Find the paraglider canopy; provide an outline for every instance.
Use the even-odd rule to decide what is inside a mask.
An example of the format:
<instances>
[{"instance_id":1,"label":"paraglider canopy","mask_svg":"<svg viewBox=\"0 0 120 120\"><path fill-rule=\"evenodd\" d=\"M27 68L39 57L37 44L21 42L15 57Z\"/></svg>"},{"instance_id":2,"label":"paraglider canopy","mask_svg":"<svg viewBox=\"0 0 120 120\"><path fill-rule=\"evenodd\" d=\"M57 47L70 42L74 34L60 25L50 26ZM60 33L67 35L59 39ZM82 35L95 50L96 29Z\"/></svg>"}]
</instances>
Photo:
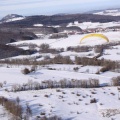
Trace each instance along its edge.
<instances>
[{"instance_id":1,"label":"paraglider canopy","mask_svg":"<svg viewBox=\"0 0 120 120\"><path fill-rule=\"evenodd\" d=\"M105 35L97 33L94 33L86 35L80 40L80 43L87 38L92 37L96 37L101 38L107 41L108 43L109 41L109 40Z\"/></svg>"}]
</instances>

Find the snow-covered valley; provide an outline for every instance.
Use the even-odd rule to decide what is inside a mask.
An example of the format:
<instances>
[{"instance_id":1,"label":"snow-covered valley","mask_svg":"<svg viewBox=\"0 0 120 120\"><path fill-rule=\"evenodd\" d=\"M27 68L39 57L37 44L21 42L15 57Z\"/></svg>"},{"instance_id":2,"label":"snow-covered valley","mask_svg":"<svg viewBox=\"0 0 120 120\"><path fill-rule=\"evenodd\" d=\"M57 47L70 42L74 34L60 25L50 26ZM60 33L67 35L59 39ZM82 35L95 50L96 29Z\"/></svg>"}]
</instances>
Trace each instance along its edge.
<instances>
[{"instance_id":1,"label":"snow-covered valley","mask_svg":"<svg viewBox=\"0 0 120 120\"><path fill-rule=\"evenodd\" d=\"M22 49L26 51L31 49L32 53L27 55L16 55L12 57L5 58L0 60L0 120L9 120L12 115L9 109L6 109L6 101L14 101L15 104L22 106L22 114L19 119L21 120L49 120L49 119L43 117L52 117L56 116L56 118L51 118L50 120L116 120L120 120L120 98L119 94L120 90L119 86L120 78L120 28L119 30L120 22L110 22L106 23L92 22L86 22L80 23L76 22L67 24L67 27L74 27L76 26L82 29L85 33L80 33L72 31L68 33L64 30L62 34L67 35L67 37L55 38L50 39L51 34L47 35L44 35L40 33L35 35L39 38L31 40L20 40L16 42L6 44L8 45ZM110 41L107 41L100 37L89 37L84 40L80 42L83 37L87 35L92 33L92 31L86 34L86 30L95 29L103 29L98 32L94 32L94 34L101 34L105 36ZM42 27L42 24L34 24L34 27ZM59 33L56 33L52 35L59 35ZM12 21L17 20L13 18ZM19 120L18 119L14 118L15 120ZM13 120L12 116L11 120Z\"/></svg>"}]
</instances>

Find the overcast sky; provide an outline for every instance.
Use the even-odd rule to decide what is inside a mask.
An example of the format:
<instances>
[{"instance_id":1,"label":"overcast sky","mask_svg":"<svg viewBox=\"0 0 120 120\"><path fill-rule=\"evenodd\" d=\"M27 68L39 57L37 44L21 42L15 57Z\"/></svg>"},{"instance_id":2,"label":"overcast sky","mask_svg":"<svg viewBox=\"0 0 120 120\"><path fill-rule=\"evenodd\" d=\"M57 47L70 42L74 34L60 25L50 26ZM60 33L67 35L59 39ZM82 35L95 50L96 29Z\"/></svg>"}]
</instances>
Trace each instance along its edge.
<instances>
[{"instance_id":1,"label":"overcast sky","mask_svg":"<svg viewBox=\"0 0 120 120\"><path fill-rule=\"evenodd\" d=\"M51 15L61 13L79 13L94 10L104 9L109 8L120 8L120 0L0 0L0 19L8 14L12 14L29 15Z\"/></svg>"}]
</instances>

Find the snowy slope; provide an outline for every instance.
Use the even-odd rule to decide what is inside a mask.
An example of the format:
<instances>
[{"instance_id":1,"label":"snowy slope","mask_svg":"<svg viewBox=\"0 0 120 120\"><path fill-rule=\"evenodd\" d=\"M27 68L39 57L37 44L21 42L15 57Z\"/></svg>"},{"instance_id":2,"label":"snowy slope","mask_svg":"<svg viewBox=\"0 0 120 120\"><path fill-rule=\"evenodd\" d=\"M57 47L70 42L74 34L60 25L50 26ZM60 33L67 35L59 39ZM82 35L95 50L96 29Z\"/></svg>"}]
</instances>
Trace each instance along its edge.
<instances>
[{"instance_id":1,"label":"snowy slope","mask_svg":"<svg viewBox=\"0 0 120 120\"><path fill-rule=\"evenodd\" d=\"M103 15L118 16L120 16L120 9L115 9L111 10L106 10L94 13L94 14Z\"/></svg>"},{"instance_id":2,"label":"snowy slope","mask_svg":"<svg viewBox=\"0 0 120 120\"><path fill-rule=\"evenodd\" d=\"M51 116L56 115L60 116L64 120L68 119L79 120L111 120L116 119L114 120L119 120L120 116L120 103L118 97L118 91L116 87L107 87L109 88L105 88L85 89L80 89L82 88L76 89L77 88L71 89L60 89L60 92L57 92L56 89L50 89L34 91L17 92L17 94L12 92L8 93L9 92L1 92L0 90L0 95L2 95L8 98L10 98L14 100L19 96L20 100L20 104L24 107L25 107L26 103L30 105L31 109L33 110L32 113L33 114L31 120L35 120L36 116L44 117L40 114L43 112L44 112L46 116ZM95 103L90 103L91 100L95 98L98 101ZM45 97L45 95L47 95L50 97Z\"/></svg>"},{"instance_id":3,"label":"snowy slope","mask_svg":"<svg viewBox=\"0 0 120 120\"><path fill-rule=\"evenodd\" d=\"M10 22L17 21L25 19L26 18L20 15L14 14L10 14L6 16L1 19L1 23Z\"/></svg>"},{"instance_id":4,"label":"snowy slope","mask_svg":"<svg viewBox=\"0 0 120 120\"><path fill-rule=\"evenodd\" d=\"M91 78L99 79L101 85L106 84L110 84L113 77L115 77L119 76L119 73L111 72L110 71L100 74L94 74L102 67L98 66L88 66L74 65L70 65L50 64L52 65L39 66L36 72L35 72L25 75L21 73L21 70L25 68L25 67L30 68L30 66L25 66L5 65L1 65L0 68L0 77L1 75L0 83L4 83L2 88L0 88L0 96L4 96L4 97L15 101L18 96L20 99L20 103L24 109L27 103L28 104L32 110L32 116L29 120L35 120L37 116L38 116L42 117L41 113L44 112L46 116L51 116L56 115L60 117L64 120L68 119L79 120L110 120L114 118L116 119L114 120L119 120L120 116L120 103L118 97L118 92L117 87L106 87L86 89L80 88L73 88L69 89L67 88L63 89L59 89L59 92L57 91L58 89L50 89L32 90L17 92L8 92L5 90L9 90L16 85L23 84L25 84L29 81L41 83L44 80L49 80L58 81L62 79L70 80L72 79L83 80L87 80ZM4 108L0 106L0 119L4 120L8 120L9 116L6 115L6 111L2 112ZM91 103L90 101L95 98L98 101L95 103ZM78 67L79 68L78 72L73 71L74 67ZM50 70L47 68L52 68L56 70ZM48 95L48 97L45 96ZM4 114L5 116L2 115Z\"/></svg>"},{"instance_id":5,"label":"snowy slope","mask_svg":"<svg viewBox=\"0 0 120 120\"><path fill-rule=\"evenodd\" d=\"M14 18L6 20L5 22L10 22L17 21L25 19L24 17L16 17L18 18Z\"/></svg>"},{"instance_id":6,"label":"snowy slope","mask_svg":"<svg viewBox=\"0 0 120 120\"><path fill-rule=\"evenodd\" d=\"M120 22L110 22L104 23L96 22L92 23L94 22L87 22L79 23L75 21L74 23L70 23L66 26L68 27L75 26L79 27L84 30L84 29L88 29L99 28L105 28L109 27L120 26Z\"/></svg>"},{"instance_id":7,"label":"snowy slope","mask_svg":"<svg viewBox=\"0 0 120 120\"><path fill-rule=\"evenodd\" d=\"M97 55L94 51L94 49L88 52L78 52L70 51L66 51L67 47L73 46L71 47L80 46L92 46L106 44L106 41L103 39L95 37L88 38L81 42L83 43L80 43L80 40L87 34L81 34L83 35L74 35L67 37L69 38L53 39L47 39L49 38L41 39L33 40L23 41L11 43L11 45L20 45L24 43L31 44L31 43L35 44L39 46L44 43L49 44L51 48L57 48L55 49L64 48L65 50L65 51L60 53L60 55L65 56L70 56L70 57L74 62L75 56L82 57L87 57L85 56L92 58L90 57L95 57ZM113 60L120 60L120 55L118 54L120 54L119 50L120 52L120 47L118 46L113 46L113 48L108 50L105 50L103 54L104 55L100 57L100 59L103 58ZM23 56L25 55L15 56L17 57L12 57L12 59L23 59L21 58L35 59L36 57L40 57L40 58L36 60L44 60L45 56L49 56L50 58L54 58L55 56L55 54L47 53L34 53L36 54L29 55ZM110 42L110 43L119 42L120 40L120 32L118 31L116 32L103 32L102 34L106 35L108 38ZM23 47L23 49L28 49L27 47ZM39 52L39 48L35 48L38 50Z\"/></svg>"},{"instance_id":8,"label":"snowy slope","mask_svg":"<svg viewBox=\"0 0 120 120\"><path fill-rule=\"evenodd\" d=\"M38 68L37 72L26 75L22 74L21 69L22 71L25 67L25 66L11 66L11 68L0 67L0 74L1 78L0 82L3 83L5 81L8 83L5 86L5 88L7 88L11 89L12 85L19 84L27 83L30 79L31 80L35 82L35 81L41 83L44 79L44 81L48 80L59 81L62 79L66 79L69 80L73 79L82 80L82 79L89 80L91 78L99 79L101 85L106 84L106 83L109 84L111 83L111 79L114 77L120 76L119 75L119 73L111 72L106 72L99 75L95 73L102 67L96 66L87 66L83 67L79 65L56 65L56 64L54 65L46 66L42 67L38 67ZM77 72L76 72L72 69L75 67L79 67L79 71ZM47 68L55 68L55 70L50 70ZM28 68L30 68L30 66L26 66Z\"/></svg>"},{"instance_id":9,"label":"snowy slope","mask_svg":"<svg viewBox=\"0 0 120 120\"><path fill-rule=\"evenodd\" d=\"M58 64L49 64L51 65L38 66L36 71L26 75L22 74L21 70L25 68L31 68L31 66L13 65L0 65L0 83L4 85L0 89L0 96L3 96L9 99L14 100L18 97L20 98L20 104L25 108L27 102L32 110L32 116L30 120L35 120L37 116L42 117L41 113L44 112L46 116L51 116L56 115L63 118L63 120L69 119L70 120L120 120L120 107L119 92L117 87L110 87L90 88L92 89L86 88L69 88L59 89L59 92L57 91L58 89L50 89L32 90L17 92L11 92L12 88L17 85L24 85L30 81L33 83L40 83L43 81L51 80L55 82L56 81L65 80L80 80L99 79L100 84L101 86L106 85L111 85L111 81L113 77L120 76L120 73L115 72L111 71L103 72L105 73L96 74L101 68L101 66L90 66ZM66 51L67 47L71 46L75 47L76 46L93 46L97 45L106 44L106 41L100 38L88 38L80 44L81 38L87 34L83 34L81 35L72 35L67 37L69 38L51 39L46 38L42 39L30 40L11 43L11 45L21 45L25 43L29 44L33 43L39 46L44 43L49 44L51 48L64 48L66 50L60 53L60 55L65 56L69 56L74 62L75 56L84 57L82 56L93 57L96 55L94 49L88 52L82 52ZM120 60L120 45L116 45L118 46L113 46L109 49L105 49L102 56L98 59L106 59L115 60ZM17 56L9 59L17 59L15 58L21 59L25 58L34 59L39 56L42 56L38 60L44 60L45 55L51 58L55 57L55 54L47 53L41 53L37 52L37 53L31 55L21 56ZM102 26L108 27L111 25L119 25L119 23L104 23L102 24L98 23L94 23L89 22L81 23L75 22L75 26L76 25L82 26L82 28L90 27L91 28L96 28L101 25ZM102 32L102 34L106 35L111 43L120 41L120 31L114 32ZM4 108L0 106L0 120L8 120L9 116L2 117L3 111ZM91 100L95 98L97 103L91 103ZM79 67L78 71L73 70L75 67ZM20 47L27 50L28 46ZM38 47L35 48L39 51ZM52 68L52 70L49 69ZM9 90L9 92L6 91Z\"/></svg>"},{"instance_id":10,"label":"snowy slope","mask_svg":"<svg viewBox=\"0 0 120 120\"><path fill-rule=\"evenodd\" d=\"M18 45L24 43L29 43L27 44L32 43L39 45L43 43L47 43L48 44L53 48L65 48L65 49L70 46L76 46L80 45L78 46L88 45L92 46L106 43L106 41L100 38L89 38L85 40L80 44L80 41L82 37L86 35L87 34L83 34L81 35L77 35L69 36L68 38L54 39L46 39L48 38L42 39L33 40L23 41L11 43L11 45L13 44L14 46L14 44ZM111 43L112 42L120 41L120 33L119 31L117 32L107 32L101 33L107 36Z\"/></svg>"},{"instance_id":11,"label":"snowy slope","mask_svg":"<svg viewBox=\"0 0 120 120\"><path fill-rule=\"evenodd\" d=\"M0 119L3 120L7 120L11 118L13 116L9 113L8 112L1 104L0 106Z\"/></svg>"}]
</instances>

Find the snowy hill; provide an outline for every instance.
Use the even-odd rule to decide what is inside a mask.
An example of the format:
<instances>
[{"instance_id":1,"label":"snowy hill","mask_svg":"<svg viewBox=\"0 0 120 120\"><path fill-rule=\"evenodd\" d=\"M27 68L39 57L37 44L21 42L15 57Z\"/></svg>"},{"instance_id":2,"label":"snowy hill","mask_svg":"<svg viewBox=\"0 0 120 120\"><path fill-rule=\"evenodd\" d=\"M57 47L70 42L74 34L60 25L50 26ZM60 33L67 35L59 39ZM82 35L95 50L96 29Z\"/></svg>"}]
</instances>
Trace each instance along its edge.
<instances>
[{"instance_id":1,"label":"snowy hill","mask_svg":"<svg viewBox=\"0 0 120 120\"><path fill-rule=\"evenodd\" d=\"M5 49L3 49L3 44L1 48L0 73L1 78L0 81L0 120L9 120L9 117L6 112L10 112L8 115L13 115L23 120L92 120L120 120L120 88L116 85L120 85L120 27L119 29L120 24L119 20L120 16L108 16L100 15L87 16L87 21L85 21L85 18L79 20L80 16L76 15L70 15L68 20L68 15L66 18L59 16L39 16L29 17L25 19L21 16L17 15L9 15L2 19L5 22L0 29L3 30L7 30L5 25L8 25L8 33L1 33L0 37L5 41L4 37L13 38L13 36L9 35L9 31L14 33L18 32L19 39L15 38L16 41L10 42L5 43ZM96 37L92 36L85 39L80 43L81 39L89 33L93 33L102 34L107 38L108 38L107 43L103 37L97 36ZM20 47L24 54L16 54L12 57L7 56L7 53L11 53L14 47L14 54ZM41 30L46 31L45 24L47 28L52 28L54 32L46 34L42 34ZM89 20L94 18L92 16L96 16L101 19L106 22L94 21ZM20 116L15 114L15 112L20 105L21 114ZM41 119L47 117L51 117L56 116L62 119ZM27 38L32 35L35 35L34 39L22 39L23 37ZM51 38L52 35L65 35L60 38L55 37ZM7 106L9 101L12 101L13 108ZM22 28L17 27L18 23L21 23L21 25L27 25ZM33 32L38 31L34 34L28 34L30 29ZM10 24L14 26L12 32L10 31L11 29ZM117 20L108 21L112 19L111 18L117 18ZM80 29L79 31L74 31L76 27ZM59 25L63 23L66 24L62 27ZM60 27L62 28L62 32L59 32ZM3 59L3 55L6 55L7 57ZM25 20L18 21L23 18ZM105 18L109 18L107 22ZM9 21L13 21L17 21L8 23ZM70 30L64 28L72 28ZM79 18L74 19L75 16ZM49 27L47 24L50 22ZM10 111L14 109L14 107L15 111ZM57 31L59 33L54 33ZM7 49L9 47L12 49Z\"/></svg>"},{"instance_id":2,"label":"snowy hill","mask_svg":"<svg viewBox=\"0 0 120 120\"><path fill-rule=\"evenodd\" d=\"M62 120L119 120L120 116L120 109L119 107L120 103L119 92L117 87L111 86L112 82L112 79L120 75L120 73L113 71L109 71L97 74L97 73L103 66L97 66L70 64L56 64L40 65L36 66L36 71L30 73L26 75L21 72L25 68L31 69L31 65L11 65L1 64L0 69L0 74L1 78L0 83L2 86L0 89L0 96L1 96L14 101L19 97L19 106L20 104L25 112L25 109L28 104L32 113L28 120L43 120L41 118L45 116L49 117L55 115L62 118ZM52 58L55 57L55 54L49 53L41 53L38 48L41 44L45 43L50 45L50 47L55 48L63 48L65 49L70 46L87 46L85 45L93 46L102 44L106 45L106 41L99 38L89 38L84 41L80 45L80 40L85 34L81 35L72 35L67 38L55 39L48 39L48 38L32 40L16 42L10 44L13 45L20 46L24 49L28 44L28 50L30 44L34 44L37 48L39 52L35 53L36 54L22 56L18 56L11 58L19 61L19 59L27 58L31 61L31 58L35 59L35 62L43 60L45 61L50 59L45 59L45 56ZM71 81L75 85L79 85L80 81L88 81L91 79L99 80L99 86L106 85L111 85L108 87L84 88L79 87L71 88L67 87L59 88L52 88L52 84L57 86L57 85L66 83ZM108 59L116 61L116 60L120 60L120 55L119 53L120 49L120 45L113 44L109 49L105 49L102 56L98 59ZM68 51L66 50L60 53L60 55L65 56L69 56L74 61L75 57L81 57L85 56L89 58L95 55L94 49L90 49L92 50L87 52L82 52ZM115 43L119 41L120 36L119 31L115 32L104 32L103 34L107 36L111 43ZM48 82L50 86L49 88L43 88L46 87ZM5 119L3 120L8 120L6 114L4 115ZM0 114L4 114L1 109ZM75 68L78 68L78 71L75 71ZM38 55L41 57L37 59ZM0 119L4 119L1 116ZM59 120L58 118L54 120Z\"/></svg>"},{"instance_id":3,"label":"snowy hill","mask_svg":"<svg viewBox=\"0 0 120 120\"><path fill-rule=\"evenodd\" d=\"M24 26L22 27L27 26L29 27L37 24L38 25L40 24L48 26L54 26L59 25L65 27L66 25L67 24L71 22L78 21L79 23L86 22L97 22L104 23L111 22L115 21L113 22L118 22L120 20L120 16L109 16L94 14L70 14L66 15L53 15L49 16L41 15L29 16L25 17L25 20L24 17L20 16L18 17L14 17L14 14L11 18L11 15L9 18L9 16L2 19L3 22L8 22L3 24L7 26L13 26L11 25L18 27L20 26L18 25ZM11 21L15 21L16 19L16 22L9 22ZM2 25L1 23L0 28Z\"/></svg>"},{"instance_id":4,"label":"snowy hill","mask_svg":"<svg viewBox=\"0 0 120 120\"><path fill-rule=\"evenodd\" d=\"M26 18L20 15L14 14L10 14L1 19L1 21L2 23L15 21L24 20L22 19Z\"/></svg>"},{"instance_id":5,"label":"snowy hill","mask_svg":"<svg viewBox=\"0 0 120 120\"><path fill-rule=\"evenodd\" d=\"M117 16L120 16L120 9L110 9L112 10L107 10L96 12L93 14L104 15Z\"/></svg>"}]
</instances>

